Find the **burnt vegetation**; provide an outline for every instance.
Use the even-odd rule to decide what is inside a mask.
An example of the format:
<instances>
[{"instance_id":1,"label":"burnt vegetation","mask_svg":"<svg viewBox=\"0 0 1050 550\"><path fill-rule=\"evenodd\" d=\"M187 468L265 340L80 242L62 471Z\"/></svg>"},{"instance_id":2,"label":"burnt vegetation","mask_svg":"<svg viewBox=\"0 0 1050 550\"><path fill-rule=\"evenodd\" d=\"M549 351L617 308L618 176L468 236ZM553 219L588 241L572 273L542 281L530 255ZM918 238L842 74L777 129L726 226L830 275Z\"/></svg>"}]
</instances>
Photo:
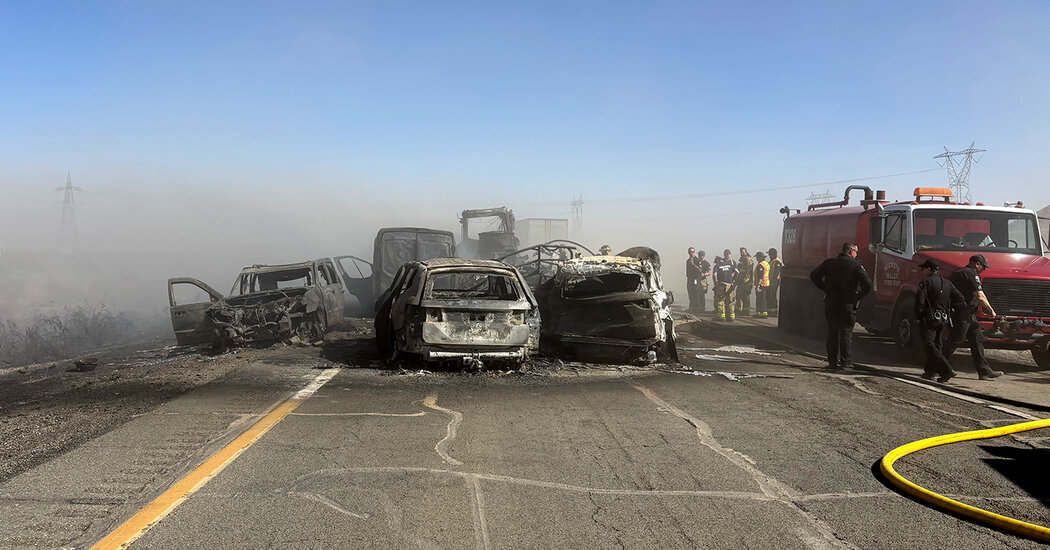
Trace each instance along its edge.
<instances>
[{"instance_id":1,"label":"burnt vegetation","mask_svg":"<svg viewBox=\"0 0 1050 550\"><path fill-rule=\"evenodd\" d=\"M66 307L60 312L41 316L23 326L0 316L0 366L9 367L62 359L98 349L105 346L126 342L128 334L135 324L125 313L109 311L103 303L95 306L82 306Z\"/></svg>"}]
</instances>

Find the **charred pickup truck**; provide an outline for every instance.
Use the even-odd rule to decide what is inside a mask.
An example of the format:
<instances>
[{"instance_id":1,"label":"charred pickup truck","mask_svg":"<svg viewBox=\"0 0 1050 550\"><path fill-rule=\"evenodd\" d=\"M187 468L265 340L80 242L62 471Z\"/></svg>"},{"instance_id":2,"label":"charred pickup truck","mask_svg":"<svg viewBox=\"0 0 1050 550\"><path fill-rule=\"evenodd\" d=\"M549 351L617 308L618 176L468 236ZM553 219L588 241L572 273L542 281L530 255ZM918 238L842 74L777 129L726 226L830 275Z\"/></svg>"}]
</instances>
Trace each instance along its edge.
<instances>
[{"instance_id":1,"label":"charred pickup truck","mask_svg":"<svg viewBox=\"0 0 1050 550\"><path fill-rule=\"evenodd\" d=\"M342 282L331 259L325 258L307 262L281 265L255 265L244 268L238 276L229 295L225 297L203 282L192 278L174 278L168 280L170 310L173 327L178 344L185 345L208 343L221 347L286 340L296 336L304 340L318 340L331 326L342 321L344 299ZM206 297L206 302L185 298L193 295Z\"/></svg>"},{"instance_id":2,"label":"charred pickup truck","mask_svg":"<svg viewBox=\"0 0 1050 550\"><path fill-rule=\"evenodd\" d=\"M593 256L569 260L561 265L557 274L541 286L538 292L542 319L542 343L551 353L584 360L625 362L634 361L678 360L673 322L670 307L674 297L663 289L659 273L650 261L621 256Z\"/></svg>"},{"instance_id":3,"label":"charred pickup truck","mask_svg":"<svg viewBox=\"0 0 1050 550\"><path fill-rule=\"evenodd\" d=\"M381 353L415 356L427 361L461 362L466 365L480 367L482 362L521 363L538 347L539 317L536 299L521 275L514 267L498 261L439 258L406 263L397 272L389 289L383 296L375 321L377 345Z\"/></svg>"}]
</instances>

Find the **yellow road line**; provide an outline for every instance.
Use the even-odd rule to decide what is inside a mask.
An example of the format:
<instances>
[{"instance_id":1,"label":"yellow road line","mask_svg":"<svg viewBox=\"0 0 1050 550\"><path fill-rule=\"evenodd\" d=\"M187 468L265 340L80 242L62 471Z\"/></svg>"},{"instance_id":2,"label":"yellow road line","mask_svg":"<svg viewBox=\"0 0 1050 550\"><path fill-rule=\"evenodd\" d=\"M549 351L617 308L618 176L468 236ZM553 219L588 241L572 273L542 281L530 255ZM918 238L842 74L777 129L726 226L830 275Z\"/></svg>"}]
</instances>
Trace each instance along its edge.
<instances>
[{"instance_id":1,"label":"yellow road line","mask_svg":"<svg viewBox=\"0 0 1050 550\"><path fill-rule=\"evenodd\" d=\"M124 548L143 535L214 477L322 386L337 373L339 369L327 369L307 386L290 399L282 403L239 436L184 477L92 547L92 550L112 550Z\"/></svg>"}]
</instances>

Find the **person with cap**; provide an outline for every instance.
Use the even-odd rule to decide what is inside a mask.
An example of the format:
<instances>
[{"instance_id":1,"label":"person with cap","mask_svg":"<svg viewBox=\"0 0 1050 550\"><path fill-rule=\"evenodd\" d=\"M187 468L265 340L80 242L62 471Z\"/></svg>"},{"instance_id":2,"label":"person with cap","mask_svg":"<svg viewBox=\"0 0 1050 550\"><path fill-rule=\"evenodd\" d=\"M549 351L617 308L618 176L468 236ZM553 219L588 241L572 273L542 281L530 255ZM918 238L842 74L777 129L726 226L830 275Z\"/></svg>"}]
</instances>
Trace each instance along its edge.
<instances>
[{"instance_id":1,"label":"person with cap","mask_svg":"<svg viewBox=\"0 0 1050 550\"><path fill-rule=\"evenodd\" d=\"M604 256L610 256L611 254L611 246L607 244L604 244L600 247L599 251L599 255Z\"/></svg>"},{"instance_id":2,"label":"person with cap","mask_svg":"<svg viewBox=\"0 0 1050 550\"><path fill-rule=\"evenodd\" d=\"M732 322L735 318L734 307L735 290L734 286L737 275L737 265L733 262L730 250L726 249L722 257L716 259L713 276L715 284L716 319Z\"/></svg>"},{"instance_id":3,"label":"person with cap","mask_svg":"<svg viewBox=\"0 0 1050 550\"><path fill-rule=\"evenodd\" d=\"M750 297L753 290L753 277L755 266L755 262L753 258L745 247L740 247L740 259L737 266L737 275L735 293L736 293L735 304L735 311L737 315L746 316L750 315Z\"/></svg>"},{"instance_id":4,"label":"person with cap","mask_svg":"<svg viewBox=\"0 0 1050 550\"><path fill-rule=\"evenodd\" d=\"M945 328L951 325L951 313L953 305L963 302L963 296L950 281L939 274L939 262L929 257L919 266L925 278L919 284L915 295L914 314L919 326L919 334L926 358L922 379L932 380L936 374L938 383L944 383L956 375L950 364L941 351L941 336Z\"/></svg>"},{"instance_id":5,"label":"person with cap","mask_svg":"<svg viewBox=\"0 0 1050 550\"><path fill-rule=\"evenodd\" d=\"M768 314L771 316L778 316L778 294L780 286L782 273L784 265L783 261L779 259L777 249L771 248L767 251L770 271L770 285L765 297Z\"/></svg>"},{"instance_id":6,"label":"person with cap","mask_svg":"<svg viewBox=\"0 0 1050 550\"><path fill-rule=\"evenodd\" d=\"M756 317L768 317L767 302L767 297L770 286L770 267L763 252L760 251L755 254L756 265L753 278L755 286L756 298Z\"/></svg>"},{"instance_id":7,"label":"person with cap","mask_svg":"<svg viewBox=\"0 0 1050 550\"><path fill-rule=\"evenodd\" d=\"M842 248L842 252L836 257L827 259L810 273L810 279L825 295L825 316L828 328L826 344L828 367L833 370L852 367L851 356L852 333L856 320L856 313L859 301L871 291L872 287L871 279L857 259L858 248L855 242L844 242Z\"/></svg>"},{"instance_id":8,"label":"person with cap","mask_svg":"<svg viewBox=\"0 0 1050 550\"><path fill-rule=\"evenodd\" d=\"M689 303L687 312L697 314L703 311L700 305L700 282L702 279L702 268L695 247L689 247L687 251L688 255L686 262L686 287Z\"/></svg>"},{"instance_id":9,"label":"person with cap","mask_svg":"<svg viewBox=\"0 0 1050 550\"><path fill-rule=\"evenodd\" d=\"M981 381L1000 377L1004 372L991 369L985 356L982 331L975 314L981 309L992 318L996 317L996 313L983 291L980 275L988 268L988 261L982 253L970 257L967 266L957 270L948 279L959 291L965 300L954 309L952 318L953 324L949 335L942 348L943 355L949 362L955 350L965 342L969 346L975 369Z\"/></svg>"}]
</instances>

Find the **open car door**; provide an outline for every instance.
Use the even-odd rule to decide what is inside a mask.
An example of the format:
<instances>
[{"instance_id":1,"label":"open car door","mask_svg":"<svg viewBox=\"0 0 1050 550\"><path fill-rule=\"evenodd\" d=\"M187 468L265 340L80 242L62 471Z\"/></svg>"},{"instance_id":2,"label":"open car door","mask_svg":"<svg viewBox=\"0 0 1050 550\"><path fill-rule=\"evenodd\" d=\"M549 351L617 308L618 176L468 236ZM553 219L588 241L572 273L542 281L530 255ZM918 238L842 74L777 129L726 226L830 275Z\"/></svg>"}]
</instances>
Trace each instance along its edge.
<instances>
[{"instance_id":1,"label":"open car door","mask_svg":"<svg viewBox=\"0 0 1050 550\"><path fill-rule=\"evenodd\" d=\"M223 299L223 295L204 283L194 278L170 278L168 282L170 312L174 334L179 345L190 345L213 342L215 335L215 327L205 314L207 309L215 302Z\"/></svg>"},{"instance_id":2,"label":"open car door","mask_svg":"<svg viewBox=\"0 0 1050 550\"><path fill-rule=\"evenodd\" d=\"M357 257L348 255L333 257L348 296L344 302L344 316L353 316L372 315L375 298L373 290L373 278L372 263Z\"/></svg>"}]
</instances>

